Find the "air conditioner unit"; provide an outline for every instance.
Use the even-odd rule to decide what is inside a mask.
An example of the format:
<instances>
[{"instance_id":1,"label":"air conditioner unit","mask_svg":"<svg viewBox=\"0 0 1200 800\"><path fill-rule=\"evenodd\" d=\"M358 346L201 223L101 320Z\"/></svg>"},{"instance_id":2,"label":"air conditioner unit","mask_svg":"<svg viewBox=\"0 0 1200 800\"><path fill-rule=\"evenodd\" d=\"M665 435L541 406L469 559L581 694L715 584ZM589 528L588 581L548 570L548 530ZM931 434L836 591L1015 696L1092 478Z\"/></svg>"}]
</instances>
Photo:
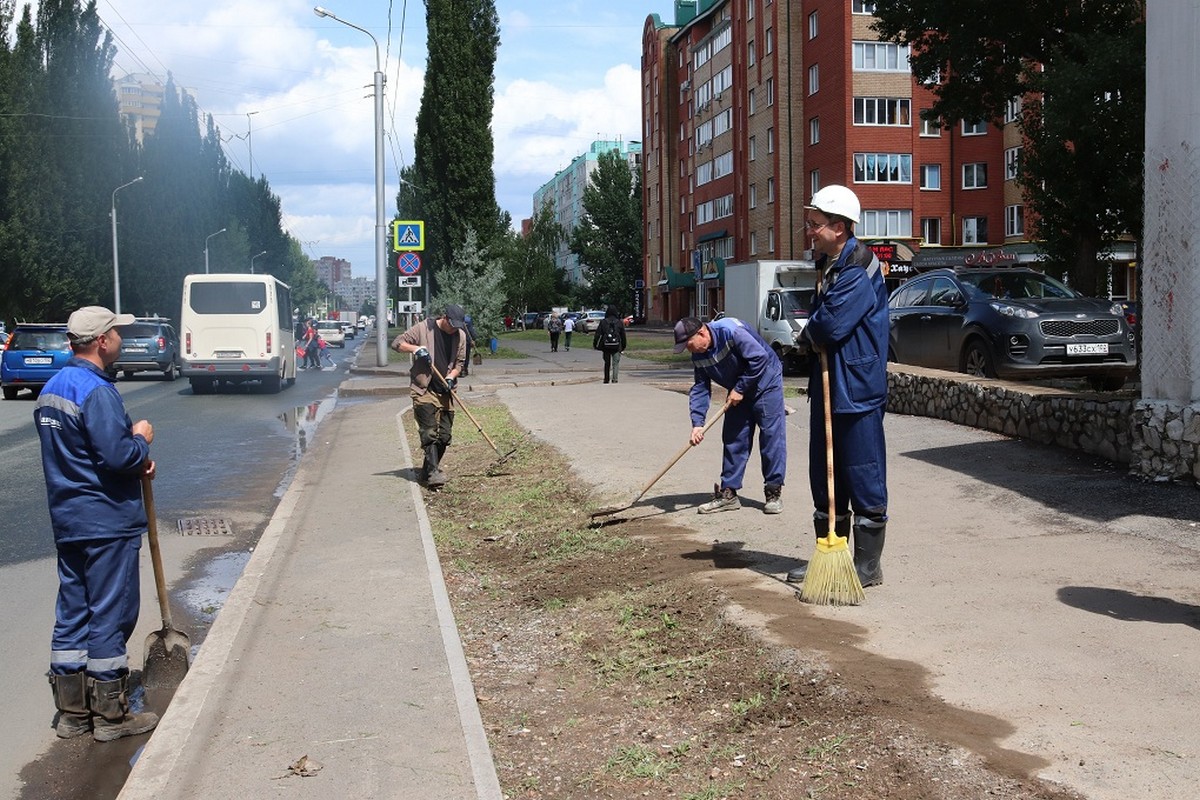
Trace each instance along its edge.
<instances>
[{"instance_id":1,"label":"air conditioner unit","mask_svg":"<svg viewBox=\"0 0 1200 800\"><path fill-rule=\"evenodd\" d=\"M719 91L715 93L715 97L713 98L717 101L720 101L722 96L722 92Z\"/></svg>"},{"instance_id":2,"label":"air conditioner unit","mask_svg":"<svg viewBox=\"0 0 1200 800\"><path fill-rule=\"evenodd\" d=\"M684 80L681 84L681 89L686 90L690 89L691 84L690 80Z\"/></svg>"}]
</instances>

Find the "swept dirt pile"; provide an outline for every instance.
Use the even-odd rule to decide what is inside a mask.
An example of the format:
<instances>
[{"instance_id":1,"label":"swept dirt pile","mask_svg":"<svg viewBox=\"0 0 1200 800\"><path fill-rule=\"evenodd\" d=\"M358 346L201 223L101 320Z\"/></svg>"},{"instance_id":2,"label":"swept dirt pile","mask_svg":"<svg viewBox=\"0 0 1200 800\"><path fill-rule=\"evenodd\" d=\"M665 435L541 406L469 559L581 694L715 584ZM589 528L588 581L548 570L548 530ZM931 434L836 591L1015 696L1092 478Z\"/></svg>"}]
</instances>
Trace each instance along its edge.
<instances>
[{"instance_id":1,"label":"swept dirt pile","mask_svg":"<svg viewBox=\"0 0 1200 800\"><path fill-rule=\"evenodd\" d=\"M501 405L472 400L472 411L504 451L519 443L519 455L496 470L494 452L460 413L446 464L451 484L426 498L443 568L502 786L508 798L821 798L925 800L990 797L1067 800L1077 795L1025 777L1037 764L1018 754L981 747L986 759L955 743L970 742L968 715L907 687L903 671L861 671L835 651L847 632L816 624L785 585L767 591L721 545L699 546L676 529L646 520L589 527L595 503L562 454L523 435ZM783 617L791 621L787 626L752 624Z\"/></svg>"}]
</instances>

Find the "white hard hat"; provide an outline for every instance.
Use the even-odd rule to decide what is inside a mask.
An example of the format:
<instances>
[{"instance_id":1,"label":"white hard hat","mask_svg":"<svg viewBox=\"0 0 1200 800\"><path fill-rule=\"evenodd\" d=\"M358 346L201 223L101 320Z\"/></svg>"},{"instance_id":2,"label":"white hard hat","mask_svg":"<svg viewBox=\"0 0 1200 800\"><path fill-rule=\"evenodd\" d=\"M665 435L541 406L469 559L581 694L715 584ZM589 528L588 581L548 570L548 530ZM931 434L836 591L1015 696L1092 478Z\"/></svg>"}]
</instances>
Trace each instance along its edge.
<instances>
[{"instance_id":1,"label":"white hard hat","mask_svg":"<svg viewBox=\"0 0 1200 800\"><path fill-rule=\"evenodd\" d=\"M810 203L805 207L818 210L828 215L844 217L855 224L859 223L861 207L858 198L852 190L842 185L831 185L820 189L814 194Z\"/></svg>"}]
</instances>

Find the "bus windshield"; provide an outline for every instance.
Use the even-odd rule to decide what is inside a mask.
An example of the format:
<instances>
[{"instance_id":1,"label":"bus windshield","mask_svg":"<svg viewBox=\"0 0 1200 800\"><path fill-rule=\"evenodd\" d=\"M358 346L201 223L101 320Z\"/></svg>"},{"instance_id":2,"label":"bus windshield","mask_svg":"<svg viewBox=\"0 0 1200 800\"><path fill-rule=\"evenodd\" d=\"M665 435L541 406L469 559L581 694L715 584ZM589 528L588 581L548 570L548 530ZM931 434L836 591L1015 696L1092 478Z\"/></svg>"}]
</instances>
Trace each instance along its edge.
<instances>
[{"instance_id":1,"label":"bus windshield","mask_svg":"<svg viewBox=\"0 0 1200 800\"><path fill-rule=\"evenodd\" d=\"M257 315L267 308L267 285L259 282L197 282L191 284L189 300L191 309L198 314L220 314Z\"/></svg>"}]
</instances>

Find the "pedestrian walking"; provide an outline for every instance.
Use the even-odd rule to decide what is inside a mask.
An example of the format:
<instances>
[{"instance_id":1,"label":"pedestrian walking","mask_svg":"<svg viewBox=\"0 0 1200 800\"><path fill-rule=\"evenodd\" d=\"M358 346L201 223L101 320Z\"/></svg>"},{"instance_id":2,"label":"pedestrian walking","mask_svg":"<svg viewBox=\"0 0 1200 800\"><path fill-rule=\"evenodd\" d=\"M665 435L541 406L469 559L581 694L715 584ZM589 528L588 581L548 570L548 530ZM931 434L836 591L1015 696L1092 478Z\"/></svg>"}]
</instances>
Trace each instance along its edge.
<instances>
[{"instance_id":1,"label":"pedestrian walking","mask_svg":"<svg viewBox=\"0 0 1200 800\"><path fill-rule=\"evenodd\" d=\"M605 317L598 326L593 338L593 348L602 352L604 364L604 384L613 383L618 382L620 361L622 353L627 345L625 329L616 307L611 305L607 307Z\"/></svg>"},{"instance_id":2,"label":"pedestrian walking","mask_svg":"<svg viewBox=\"0 0 1200 800\"><path fill-rule=\"evenodd\" d=\"M141 489L141 476L154 477L155 466L148 453L154 437L153 425L144 419L131 423L121 396L106 371L119 358L122 340L118 326L134 323L134 315L119 315L104 307L90 306L78 309L68 318L68 336L74 356L43 386L34 411L56 550L59 584L51 644L49 679L58 715L55 729L59 738L71 738L92 732L95 740L103 742L148 732L156 726L159 717L149 712L133 713L129 702L127 641L135 629L140 609L139 550L148 525Z\"/></svg>"},{"instance_id":3,"label":"pedestrian walking","mask_svg":"<svg viewBox=\"0 0 1200 800\"><path fill-rule=\"evenodd\" d=\"M321 369L319 353L320 343L320 337L317 328L315 319L311 318L307 322L304 338L305 350L304 369Z\"/></svg>"},{"instance_id":4,"label":"pedestrian walking","mask_svg":"<svg viewBox=\"0 0 1200 800\"><path fill-rule=\"evenodd\" d=\"M468 314L464 316L465 330L467 337L465 358L461 376L468 376L472 355L472 350L478 347L476 340L476 334L471 315Z\"/></svg>"},{"instance_id":5,"label":"pedestrian walking","mask_svg":"<svg viewBox=\"0 0 1200 800\"><path fill-rule=\"evenodd\" d=\"M569 351L573 332L575 328L575 322L573 317L569 315L564 315L563 322L564 345L565 351Z\"/></svg>"},{"instance_id":6,"label":"pedestrian walking","mask_svg":"<svg viewBox=\"0 0 1200 800\"><path fill-rule=\"evenodd\" d=\"M887 524L886 454L883 424L887 398L886 358L889 338L888 297L881 266L873 251L854 237L854 226L860 220L860 203L854 192L845 186L831 185L818 191L807 206L806 233L812 240L821 282L804 332L814 349L824 352L828 366L835 478L834 531L843 538L853 532L853 557L862 587L883 583L881 561ZM816 536L821 540L829 531L822 371L816 358L809 386L811 415L809 461ZM802 582L808 569L806 564L787 573L787 581Z\"/></svg>"},{"instance_id":7,"label":"pedestrian walking","mask_svg":"<svg viewBox=\"0 0 1200 800\"><path fill-rule=\"evenodd\" d=\"M417 323L396 337L390 345L393 350L414 355L410 376L410 394L424 458L420 479L429 489L437 490L446 484L446 477L440 466L446 450L451 443L454 418L453 390L465 364L466 352L465 312L459 305L448 304L440 316ZM434 367L446 380L440 380L434 372Z\"/></svg>"},{"instance_id":8,"label":"pedestrian walking","mask_svg":"<svg viewBox=\"0 0 1200 800\"><path fill-rule=\"evenodd\" d=\"M563 324L557 313L552 313L546 322L546 328L549 334L551 348L551 352L557 352L560 335L563 329Z\"/></svg>"},{"instance_id":9,"label":"pedestrian walking","mask_svg":"<svg viewBox=\"0 0 1200 800\"><path fill-rule=\"evenodd\" d=\"M728 398L729 407L723 420L722 437L724 448L720 482L714 487L714 498L698 508L699 513L706 514L740 509L739 492L757 428L765 497L764 514L782 513L782 496L786 466L786 435L781 362L758 333L740 320L730 317L707 323L690 316L678 321L674 328L675 352L690 351L694 370L694 383L689 393L689 411L693 426L691 441L693 446L703 441L705 421L711 400L711 384L715 382L729 391Z\"/></svg>"}]
</instances>

